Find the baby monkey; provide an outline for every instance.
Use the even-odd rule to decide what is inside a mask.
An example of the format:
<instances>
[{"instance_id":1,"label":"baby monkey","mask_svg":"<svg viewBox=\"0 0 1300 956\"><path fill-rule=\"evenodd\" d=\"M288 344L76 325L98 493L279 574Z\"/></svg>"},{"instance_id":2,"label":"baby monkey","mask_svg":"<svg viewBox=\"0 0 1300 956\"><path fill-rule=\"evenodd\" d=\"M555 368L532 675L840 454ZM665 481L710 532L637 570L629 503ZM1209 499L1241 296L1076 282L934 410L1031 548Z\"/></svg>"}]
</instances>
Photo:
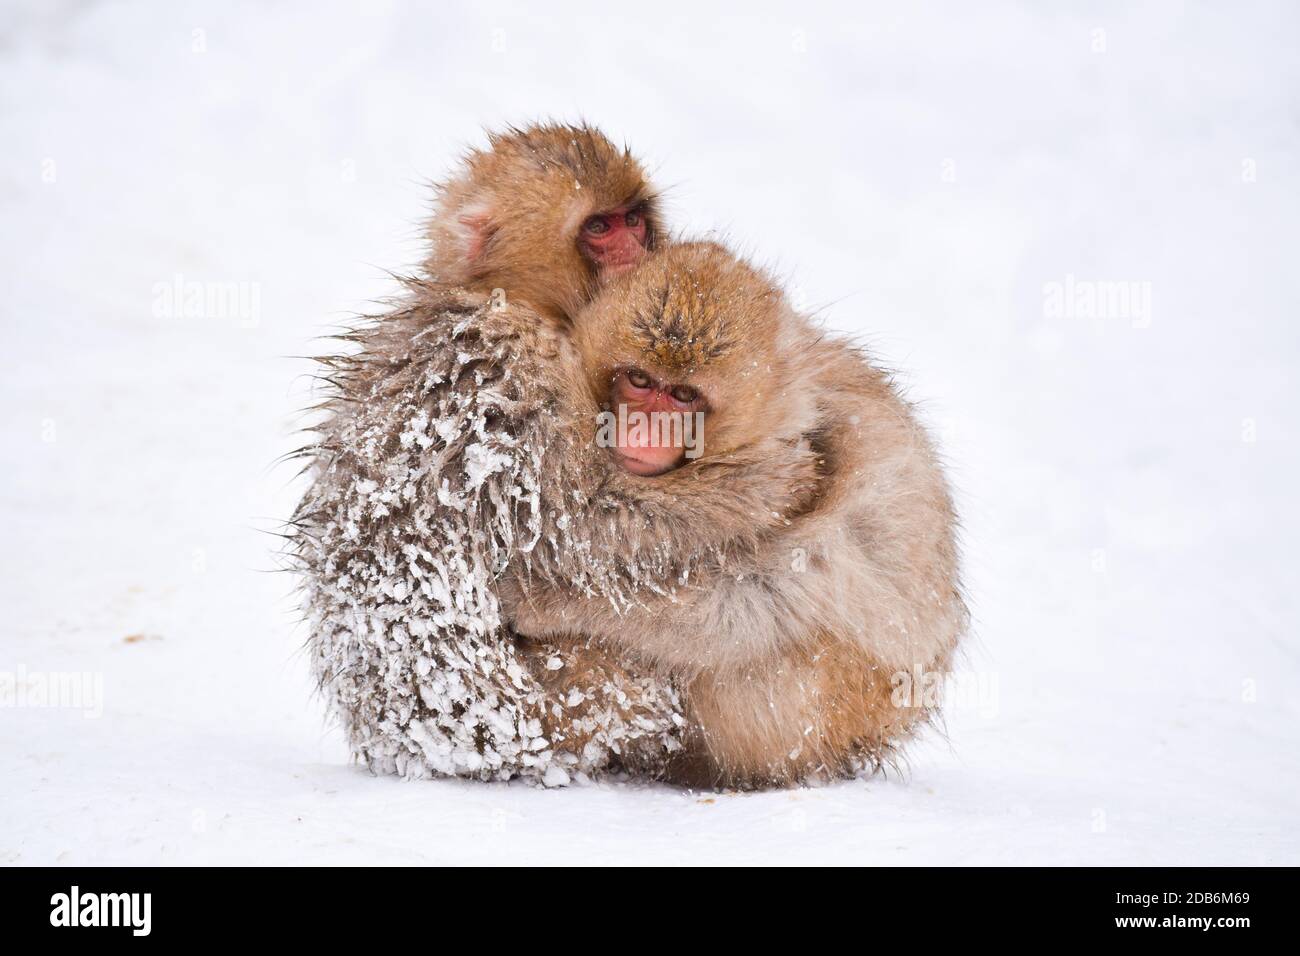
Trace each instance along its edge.
<instances>
[{"instance_id":1,"label":"baby monkey","mask_svg":"<svg viewBox=\"0 0 1300 956\"><path fill-rule=\"evenodd\" d=\"M957 580L954 518L948 492L928 437L886 377L857 350L796 315L772 280L714 243L671 246L614 280L575 318L571 375L575 425L587 441L555 442L543 472L551 481L544 494L556 526L502 586L503 609L523 636L608 648L681 683L690 730L685 754L672 771L684 783L755 788L850 773L887 759L932 713L931 702L897 694L901 675L944 675L968 619ZM587 577L593 554L625 572L619 587L590 587Z\"/></svg>"}]
</instances>

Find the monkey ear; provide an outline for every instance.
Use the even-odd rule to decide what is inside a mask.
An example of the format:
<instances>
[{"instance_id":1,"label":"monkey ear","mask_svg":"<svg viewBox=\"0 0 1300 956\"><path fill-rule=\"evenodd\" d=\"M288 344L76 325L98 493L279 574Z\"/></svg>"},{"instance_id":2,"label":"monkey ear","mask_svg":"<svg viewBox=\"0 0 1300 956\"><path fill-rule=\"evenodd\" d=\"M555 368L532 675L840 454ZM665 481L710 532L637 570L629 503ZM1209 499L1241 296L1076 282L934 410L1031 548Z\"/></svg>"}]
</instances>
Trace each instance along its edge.
<instances>
[{"instance_id":1,"label":"monkey ear","mask_svg":"<svg viewBox=\"0 0 1300 956\"><path fill-rule=\"evenodd\" d=\"M489 210L485 207L477 207L472 209L464 209L457 217L457 222L462 228L463 246L466 264L473 266L481 258L487 243L496 228Z\"/></svg>"}]
</instances>

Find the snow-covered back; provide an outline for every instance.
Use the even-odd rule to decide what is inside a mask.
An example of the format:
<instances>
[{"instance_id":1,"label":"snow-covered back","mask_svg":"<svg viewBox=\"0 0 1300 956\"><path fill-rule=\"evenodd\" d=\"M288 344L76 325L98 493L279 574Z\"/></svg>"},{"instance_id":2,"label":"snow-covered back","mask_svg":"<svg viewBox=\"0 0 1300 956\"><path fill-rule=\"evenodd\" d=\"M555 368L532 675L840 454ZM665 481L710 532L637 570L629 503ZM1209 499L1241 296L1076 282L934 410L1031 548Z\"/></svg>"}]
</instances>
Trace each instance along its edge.
<instances>
[{"instance_id":1,"label":"snow-covered back","mask_svg":"<svg viewBox=\"0 0 1300 956\"><path fill-rule=\"evenodd\" d=\"M448 862L1300 863L1300 727L1297 581L1300 249L1297 13L1292 5L1034 5L762 4L727 14L676 1L632 9L593 3L566 15L520 1L481 5L6 4L0 15L0 207L4 318L0 384L3 611L0 642L0 858L5 863ZM277 527L304 489L293 465L272 464L296 445L315 342L398 288L389 274L419 262L427 188L483 126L550 116L594 121L647 157L687 230L717 229L788 276L796 300L863 338L904 378L942 444L959 497L975 637L950 691L946 733L911 751L908 774L789 792L721 796L610 782L566 789L372 776L356 765L313 691L291 577L276 571Z\"/></svg>"},{"instance_id":2,"label":"snow-covered back","mask_svg":"<svg viewBox=\"0 0 1300 956\"><path fill-rule=\"evenodd\" d=\"M537 641L520 648L503 620L497 582L509 563L529 560L541 539L570 527L570 500L581 492L560 480L561 495L544 492L547 452L570 448L554 408L561 397L537 386L553 356L538 356L536 313L510 306L499 288L490 298L411 279L407 296L382 315L364 318L345 337L345 351L320 359L321 405L311 441L293 457L306 462L310 483L289 524L286 562L300 577L312 667L330 716L343 727L352 752L371 770L412 780L441 775L505 781L521 777L550 787L632 768L654 774L680 746L685 722L676 691L668 681L587 663L571 650ZM627 587L605 586L608 556L588 563L581 579L565 582L602 600L627 600ZM547 691L547 676L564 691ZM597 511L579 513L581 524Z\"/></svg>"}]
</instances>

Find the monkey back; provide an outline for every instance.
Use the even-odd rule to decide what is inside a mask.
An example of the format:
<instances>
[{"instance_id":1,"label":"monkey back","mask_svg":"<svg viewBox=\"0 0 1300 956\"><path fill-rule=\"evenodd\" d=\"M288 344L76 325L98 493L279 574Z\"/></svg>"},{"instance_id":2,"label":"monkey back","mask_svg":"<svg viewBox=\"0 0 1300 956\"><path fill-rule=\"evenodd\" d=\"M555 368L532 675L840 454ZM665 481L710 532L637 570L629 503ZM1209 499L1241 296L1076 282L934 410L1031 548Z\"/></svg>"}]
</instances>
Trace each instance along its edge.
<instances>
[{"instance_id":1,"label":"monkey back","mask_svg":"<svg viewBox=\"0 0 1300 956\"><path fill-rule=\"evenodd\" d=\"M530 368L549 359L544 327L527 310L442 285L412 280L405 301L388 314L371 318L344 337L354 350L322 359L328 395L316 443L299 452L308 462L311 484L292 518L292 559L301 576L310 658L320 691L345 730L352 751L373 770L415 778L439 775L492 779L526 777L552 785L617 766L634 750L642 766L677 749L682 722L672 688L655 680L609 671L587 672L561 695L548 692L547 673L577 667L571 652L557 647L521 648L503 621L496 582L515 555L533 550L546 526L539 491L550 407Z\"/></svg>"}]
</instances>

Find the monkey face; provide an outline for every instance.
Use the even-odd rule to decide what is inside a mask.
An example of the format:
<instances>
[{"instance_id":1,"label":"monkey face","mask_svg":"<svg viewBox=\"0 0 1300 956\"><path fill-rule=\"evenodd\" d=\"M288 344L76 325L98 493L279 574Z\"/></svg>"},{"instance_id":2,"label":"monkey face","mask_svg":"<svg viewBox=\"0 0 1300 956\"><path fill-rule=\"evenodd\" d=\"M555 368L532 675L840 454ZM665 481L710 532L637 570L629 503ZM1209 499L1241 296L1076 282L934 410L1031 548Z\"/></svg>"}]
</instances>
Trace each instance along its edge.
<instances>
[{"instance_id":1,"label":"monkey face","mask_svg":"<svg viewBox=\"0 0 1300 956\"><path fill-rule=\"evenodd\" d=\"M665 475L703 458L723 465L729 456L792 428L791 408L807 390L792 380L788 351L777 344L791 314L780 292L765 276L713 243L695 243L668 247L618 278L576 317L574 338L593 398L603 411L598 423L597 444L608 448L624 471L644 477Z\"/></svg>"},{"instance_id":2,"label":"monkey face","mask_svg":"<svg viewBox=\"0 0 1300 956\"><path fill-rule=\"evenodd\" d=\"M592 128L544 125L490 136L492 149L470 154L463 175L442 187L438 210L431 228L434 250L427 267L441 281L486 290L501 286L512 300L524 301L545 315L570 320L608 281L636 265L656 244L660 224L654 193L639 162Z\"/></svg>"},{"instance_id":3,"label":"monkey face","mask_svg":"<svg viewBox=\"0 0 1300 956\"><path fill-rule=\"evenodd\" d=\"M651 235L648 221L647 204L643 202L634 206L623 206L589 216L583 223L577 239L578 249L604 279L620 275L638 264L645 256Z\"/></svg>"},{"instance_id":4,"label":"monkey face","mask_svg":"<svg viewBox=\"0 0 1300 956\"><path fill-rule=\"evenodd\" d=\"M707 404L698 390L689 385L667 383L655 378L641 368L621 368L615 372L610 388L609 405L616 416L612 449L616 462L629 473L646 477L656 476L673 470L702 453L703 426Z\"/></svg>"}]
</instances>

